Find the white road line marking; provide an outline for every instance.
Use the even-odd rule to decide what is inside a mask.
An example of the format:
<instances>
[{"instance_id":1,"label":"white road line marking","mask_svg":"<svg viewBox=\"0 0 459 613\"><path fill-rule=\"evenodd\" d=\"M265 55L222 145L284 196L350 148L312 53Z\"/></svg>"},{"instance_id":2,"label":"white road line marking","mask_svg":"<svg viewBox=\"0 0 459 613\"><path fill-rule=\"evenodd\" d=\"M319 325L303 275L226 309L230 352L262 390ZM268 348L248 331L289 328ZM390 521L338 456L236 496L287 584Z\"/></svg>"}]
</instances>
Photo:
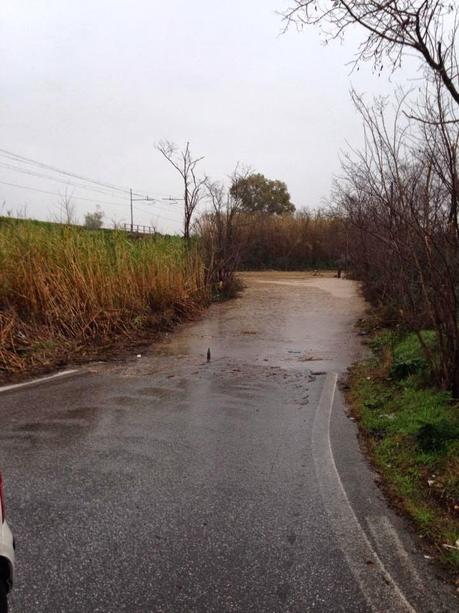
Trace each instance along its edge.
<instances>
[{"instance_id":1,"label":"white road line marking","mask_svg":"<svg viewBox=\"0 0 459 613\"><path fill-rule=\"evenodd\" d=\"M370 531L378 548L384 549L387 545L388 540L391 544L392 550L396 550L399 561L402 563L403 568L409 575L411 582L416 585L416 589L424 593L426 592L425 582L421 578L418 573L395 529L387 516L383 516L374 517L367 517L366 520Z\"/></svg>"},{"instance_id":2,"label":"white road line marking","mask_svg":"<svg viewBox=\"0 0 459 613\"><path fill-rule=\"evenodd\" d=\"M371 610L377 613L416 613L393 578L388 572L371 544L358 519L351 505L337 469L331 445L330 432L330 423L337 382L337 373L328 373L326 378L313 423L312 442L315 467L323 501L339 545L354 576Z\"/></svg>"},{"instance_id":3,"label":"white road line marking","mask_svg":"<svg viewBox=\"0 0 459 613\"><path fill-rule=\"evenodd\" d=\"M60 372L55 374L25 382L6 386L0 387L0 393L33 385L38 384L49 381L54 379L73 374L80 371L78 369L72 369Z\"/></svg>"}]
</instances>

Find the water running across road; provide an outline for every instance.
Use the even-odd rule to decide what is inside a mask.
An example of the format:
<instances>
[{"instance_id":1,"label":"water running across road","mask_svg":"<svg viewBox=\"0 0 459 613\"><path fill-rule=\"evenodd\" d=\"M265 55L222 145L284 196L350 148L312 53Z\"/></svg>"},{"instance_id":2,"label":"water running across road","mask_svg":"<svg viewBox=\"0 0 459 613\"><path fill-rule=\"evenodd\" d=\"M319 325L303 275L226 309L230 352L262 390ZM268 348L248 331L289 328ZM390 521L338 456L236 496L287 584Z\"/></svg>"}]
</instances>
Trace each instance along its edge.
<instances>
[{"instance_id":1,"label":"water running across road","mask_svg":"<svg viewBox=\"0 0 459 613\"><path fill-rule=\"evenodd\" d=\"M450 611L441 584L424 586L415 563L392 526L389 513L359 452L353 424L347 420L341 406L332 407L335 374L343 372L361 350L353 327L364 306L353 281L295 273L244 274L247 289L239 299L212 307L200 321L185 324L142 358L116 364L95 364L71 376L20 389L9 390L0 396L0 443L2 467L7 478L9 511L18 542L18 579L12 602L13 612L219 612ZM369 528L381 527L373 538L364 532L367 522ZM387 552L395 541L400 555ZM212 361L205 359L209 347Z\"/></svg>"}]
</instances>

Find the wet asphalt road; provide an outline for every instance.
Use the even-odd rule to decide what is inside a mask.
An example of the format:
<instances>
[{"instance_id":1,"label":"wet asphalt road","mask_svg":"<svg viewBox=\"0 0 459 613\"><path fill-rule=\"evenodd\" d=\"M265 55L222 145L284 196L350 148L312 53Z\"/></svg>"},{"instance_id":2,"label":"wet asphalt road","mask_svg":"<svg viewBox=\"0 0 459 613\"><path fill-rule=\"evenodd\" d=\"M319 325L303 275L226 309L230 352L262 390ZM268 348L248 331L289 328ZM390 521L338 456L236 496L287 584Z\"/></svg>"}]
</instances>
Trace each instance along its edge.
<instances>
[{"instance_id":1,"label":"wet asphalt road","mask_svg":"<svg viewBox=\"0 0 459 613\"><path fill-rule=\"evenodd\" d=\"M393 516L387 508L357 447L354 425L345 417L339 390L332 407L333 372L341 373L359 351L352 325L363 309L352 282L293 275L247 275L248 288L241 299L213 307L203 320L183 327L152 353L125 363L92 365L71 376L0 394L0 460L7 484L8 512L18 542L16 587L11 599L13 613L134 612L454 611L457 603L435 578L401 520ZM209 346L213 355L209 365L204 358Z\"/></svg>"}]
</instances>

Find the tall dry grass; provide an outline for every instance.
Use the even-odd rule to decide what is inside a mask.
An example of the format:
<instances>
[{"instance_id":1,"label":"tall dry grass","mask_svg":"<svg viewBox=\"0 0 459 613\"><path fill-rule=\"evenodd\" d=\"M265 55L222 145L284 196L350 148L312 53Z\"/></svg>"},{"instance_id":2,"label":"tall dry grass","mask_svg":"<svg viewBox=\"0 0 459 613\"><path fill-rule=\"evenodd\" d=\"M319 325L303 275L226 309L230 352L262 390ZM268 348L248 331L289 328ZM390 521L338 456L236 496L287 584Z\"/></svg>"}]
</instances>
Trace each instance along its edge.
<instances>
[{"instance_id":1,"label":"tall dry grass","mask_svg":"<svg viewBox=\"0 0 459 613\"><path fill-rule=\"evenodd\" d=\"M119 335L138 336L146 329L153 329L196 312L209 300L209 292L205 285L205 271L199 254L184 246L180 238L158 237L133 241L123 232L91 231L81 228L2 218L0 222L0 374L6 375L39 365L55 364L86 348L107 344Z\"/></svg>"},{"instance_id":2,"label":"tall dry grass","mask_svg":"<svg viewBox=\"0 0 459 613\"><path fill-rule=\"evenodd\" d=\"M238 227L238 235L242 246L240 262L241 268L249 270L266 269L289 270L299 270L321 268L333 268L345 253L344 229L341 220L332 214L321 211L311 212L301 211L293 215L276 216L259 214L247 215L242 215Z\"/></svg>"}]
</instances>

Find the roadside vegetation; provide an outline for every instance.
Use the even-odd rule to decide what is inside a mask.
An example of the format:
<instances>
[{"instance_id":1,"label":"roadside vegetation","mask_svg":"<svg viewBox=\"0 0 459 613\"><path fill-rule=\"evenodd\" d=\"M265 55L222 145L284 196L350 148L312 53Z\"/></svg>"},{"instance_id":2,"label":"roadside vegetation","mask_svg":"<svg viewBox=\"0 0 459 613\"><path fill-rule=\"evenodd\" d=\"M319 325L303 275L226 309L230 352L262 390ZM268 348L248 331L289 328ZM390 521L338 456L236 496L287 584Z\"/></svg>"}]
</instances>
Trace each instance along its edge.
<instances>
[{"instance_id":1,"label":"roadside vegetation","mask_svg":"<svg viewBox=\"0 0 459 613\"><path fill-rule=\"evenodd\" d=\"M372 358L354 368L351 377L350 403L365 437L366 445L376 468L384 479L384 486L397 507L409 515L426 541L433 543L440 558L452 569L459 570L459 435L459 402L453 398L451 393L432 387L432 375L423 350L423 342L434 352L438 351L434 332L426 331L421 333L422 342L417 334L384 330L376 333L370 343L374 353Z\"/></svg>"},{"instance_id":2,"label":"roadside vegetation","mask_svg":"<svg viewBox=\"0 0 459 613\"><path fill-rule=\"evenodd\" d=\"M2 377L66 363L69 359L109 347L116 341L139 338L196 313L209 302L211 296L202 259L194 245L185 246L179 237L157 237L146 240L132 239L125 232L92 230L71 226L1 218L0 223L0 373Z\"/></svg>"},{"instance_id":3,"label":"roadside vegetation","mask_svg":"<svg viewBox=\"0 0 459 613\"><path fill-rule=\"evenodd\" d=\"M342 175L336 180L332 196L332 206L346 226L346 254L353 273L362 283L366 297L383 312L387 322L417 333L435 385L459 398L459 107L458 48L459 8L456 4L424 0L404 0L400 2L384 2L377 0L336 0L331 7L315 0L293 0L285 16L287 26L292 23L298 27L315 26L330 40L344 36L355 27L359 28L362 39L355 58L355 64L370 62L376 72L400 69L407 54L419 59L419 75L415 92L398 89L393 96L368 101L355 90L351 95L364 127L364 147L350 149L342 155ZM433 353L418 332L426 329L434 330L437 341L437 351Z\"/></svg>"}]
</instances>

